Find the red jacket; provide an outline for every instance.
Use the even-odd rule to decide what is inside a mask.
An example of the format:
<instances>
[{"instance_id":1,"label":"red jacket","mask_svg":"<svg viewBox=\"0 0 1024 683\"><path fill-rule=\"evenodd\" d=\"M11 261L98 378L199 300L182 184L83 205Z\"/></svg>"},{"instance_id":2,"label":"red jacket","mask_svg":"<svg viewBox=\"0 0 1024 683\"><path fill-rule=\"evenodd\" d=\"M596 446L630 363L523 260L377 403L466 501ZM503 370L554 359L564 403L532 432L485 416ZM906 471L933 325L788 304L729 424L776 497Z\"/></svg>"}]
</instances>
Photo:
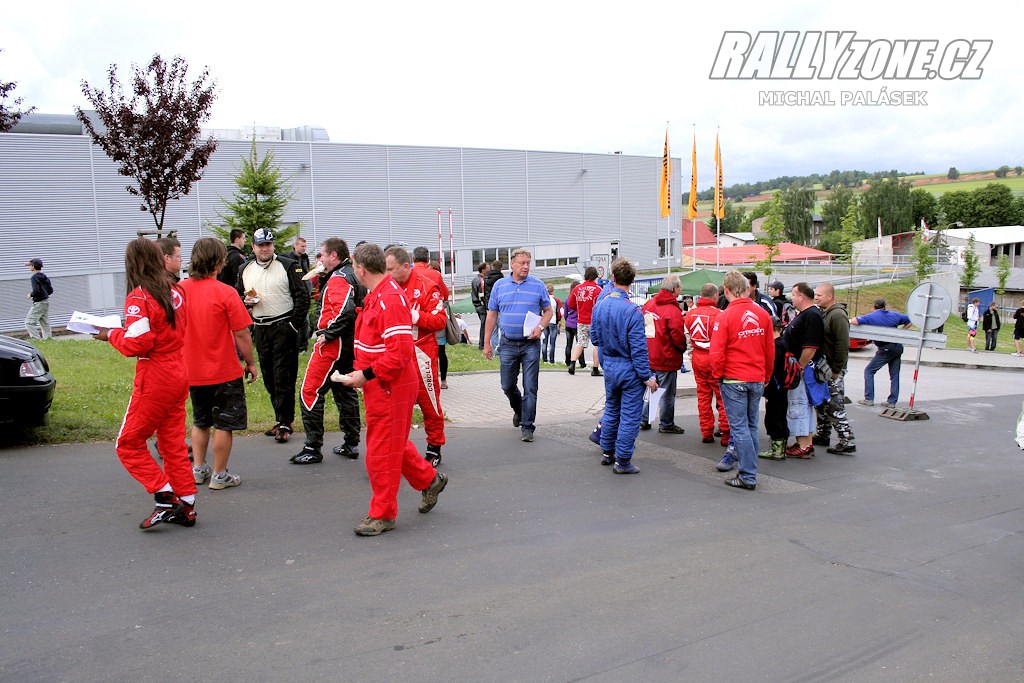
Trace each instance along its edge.
<instances>
[{"instance_id":1,"label":"red jacket","mask_svg":"<svg viewBox=\"0 0 1024 683\"><path fill-rule=\"evenodd\" d=\"M414 343L432 358L437 358L439 352L435 333L446 328L447 317L443 304L442 294L435 282L423 276L420 271L413 269L404 285L396 282L404 291L411 310L418 311L418 321L412 326ZM437 273L430 268L430 272Z\"/></svg>"},{"instance_id":2,"label":"red jacket","mask_svg":"<svg viewBox=\"0 0 1024 683\"><path fill-rule=\"evenodd\" d=\"M717 317L712 334L710 356L712 367L712 377L719 379L728 379L746 382L769 382L774 366L775 349L772 320L768 313L747 296L733 300Z\"/></svg>"},{"instance_id":3,"label":"red jacket","mask_svg":"<svg viewBox=\"0 0 1024 683\"><path fill-rule=\"evenodd\" d=\"M651 370L661 372L677 372L682 366L683 354L687 347L686 342L683 315L675 296L670 290L661 289L655 297L645 303L642 310L645 315L650 314L654 317L655 337L646 339Z\"/></svg>"},{"instance_id":4,"label":"red jacket","mask_svg":"<svg viewBox=\"0 0 1024 683\"><path fill-rule=\"evenodd\" d=\"M420 262L413 264L413 273L421 276L433 282L437 285L443 300L447 301L450 295L450 291L444 280L444 276L439 272L435 270L425 263Z\"/></svg>"},{"instance_id":5,"label":"red jacket","mask_svg":"<svg viewBox=\"0 0 1024 683\"><path fill-rule=\"evenodd\" d=\"M716 305L716 300L699 297L696 306L687 311L684 318L684 324L692 344L694 353L709 353L711 345L711 337L715 322L721 311Z\"/></svg>"}]
</instances>

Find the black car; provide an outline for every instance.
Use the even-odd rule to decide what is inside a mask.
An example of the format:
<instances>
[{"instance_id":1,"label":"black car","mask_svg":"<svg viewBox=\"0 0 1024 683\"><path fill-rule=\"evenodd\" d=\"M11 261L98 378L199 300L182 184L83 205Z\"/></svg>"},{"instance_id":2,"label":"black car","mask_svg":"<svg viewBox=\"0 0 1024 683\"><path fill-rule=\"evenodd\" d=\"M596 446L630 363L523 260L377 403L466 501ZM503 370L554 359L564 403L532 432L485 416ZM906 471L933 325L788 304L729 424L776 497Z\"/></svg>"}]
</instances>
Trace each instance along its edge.
<instances>
[{"instance_id":1,"label":"black car","mask_svg":"<svg viewBox=\"0 0 1024 683\"><path fill-rule=\"evenodd\" d=\"M56 382L49 370L47 361L33 344L0 334L0 424L13 424L19 426L34 426L45 422L53 400Z\"/></svg>"}]
</instances>

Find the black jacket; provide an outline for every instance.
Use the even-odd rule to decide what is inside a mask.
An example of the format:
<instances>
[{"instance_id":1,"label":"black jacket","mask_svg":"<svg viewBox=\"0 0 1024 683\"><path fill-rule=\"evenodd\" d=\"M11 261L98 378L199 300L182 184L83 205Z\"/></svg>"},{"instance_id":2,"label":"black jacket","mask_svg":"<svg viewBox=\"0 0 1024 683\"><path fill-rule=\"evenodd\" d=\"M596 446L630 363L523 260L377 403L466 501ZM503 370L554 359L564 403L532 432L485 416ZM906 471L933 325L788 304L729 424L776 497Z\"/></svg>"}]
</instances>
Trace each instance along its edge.
<instances>
[{"instance_id":1,"label":"black jacket","mask_svg":"<svg viewBox=\"0 0 1024 683\"><path fill-rule=\"evenodd\" d=\"M484 309L487 310L491 291L495 283L505 277L502 271L492 269L485 278L483 300Z\"/></svg>"},{"instance_id":2,"label":"black jacket","mask_svg":"<svg viewBox=\"0 0 1024 683\"><path fill-rule=\"evenodd\" d=\"M988 331L994 329L998 329L1001 327L1001 323L998 312L990 308L984 312L982 326L983 331Z\"/></svg>"},{"instance_id":3,"label":"black jacket","mask_svg":"<svg viewBox=\"0 0 1024 683\"><path fill-rule=\"evenodd\" d=\"M241 250L233 245L228 245L225 265L217 277L218 280L233 287L237 287L239 274L241 265L245 262L245 258Z\"/></svg>"}]
</instances>

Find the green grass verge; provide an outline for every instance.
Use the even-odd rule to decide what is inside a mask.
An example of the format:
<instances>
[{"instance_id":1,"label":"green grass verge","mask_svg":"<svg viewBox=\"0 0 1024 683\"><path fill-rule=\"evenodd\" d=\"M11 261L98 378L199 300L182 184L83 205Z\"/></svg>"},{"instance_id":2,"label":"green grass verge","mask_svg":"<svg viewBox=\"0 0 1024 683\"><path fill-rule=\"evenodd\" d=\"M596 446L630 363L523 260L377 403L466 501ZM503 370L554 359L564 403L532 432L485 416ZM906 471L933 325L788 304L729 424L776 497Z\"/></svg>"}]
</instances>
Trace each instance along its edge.
<instances>
[{"instance_id":1,"label":"green grass verge","mask_svg":"<svg viewBox=\"0 0 1024 683\"><path fill-rule=\"evenodd\" d=\"M58 385L47 425L10 432L7 444L14 446L105 441L114 440L119 429L131 394L136 359L123 357L109 345L91 340L46 340L33 342L46 357ZM260 434L274 423L273 410L261 380L247 386L246 395L250 429L238 434L251 435ZM498 360L487 361L474 345L448 346L449 373L478 370L498 370ZM332 398L327 399L325 409L325 424L328 430L337 430L338 413ZM299 364L299 382L308 360L308 354L302 354ZM422 417L417 408L414 412L414 423L422 423ZM298 432L302 429L297 409L295 427ZM191 405L187 403L188 422L191 426Z\"/></svg>"}]
</instances>

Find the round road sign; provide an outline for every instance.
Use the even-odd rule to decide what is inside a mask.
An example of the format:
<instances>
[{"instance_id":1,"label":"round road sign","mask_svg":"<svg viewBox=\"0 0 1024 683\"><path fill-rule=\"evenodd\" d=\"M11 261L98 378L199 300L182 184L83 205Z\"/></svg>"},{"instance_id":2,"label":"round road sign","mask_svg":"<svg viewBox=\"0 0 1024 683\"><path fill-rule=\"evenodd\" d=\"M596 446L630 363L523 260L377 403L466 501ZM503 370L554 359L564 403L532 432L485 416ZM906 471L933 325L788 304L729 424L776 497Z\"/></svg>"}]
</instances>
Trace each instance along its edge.
<instances>
[{"instance_id":1,"label":"round road sign","mask_svg":"<svg viewBox=\"0 0 1024 683\"><path fill-rule=\"evenodd\" d=\"M906 313L914 325L927 331L933 330L945 323L952 309L953 302L949 293L939 284L932 282L926 282L917 286L908 297L906 307Z\"/></svg>"}]
</instances>

